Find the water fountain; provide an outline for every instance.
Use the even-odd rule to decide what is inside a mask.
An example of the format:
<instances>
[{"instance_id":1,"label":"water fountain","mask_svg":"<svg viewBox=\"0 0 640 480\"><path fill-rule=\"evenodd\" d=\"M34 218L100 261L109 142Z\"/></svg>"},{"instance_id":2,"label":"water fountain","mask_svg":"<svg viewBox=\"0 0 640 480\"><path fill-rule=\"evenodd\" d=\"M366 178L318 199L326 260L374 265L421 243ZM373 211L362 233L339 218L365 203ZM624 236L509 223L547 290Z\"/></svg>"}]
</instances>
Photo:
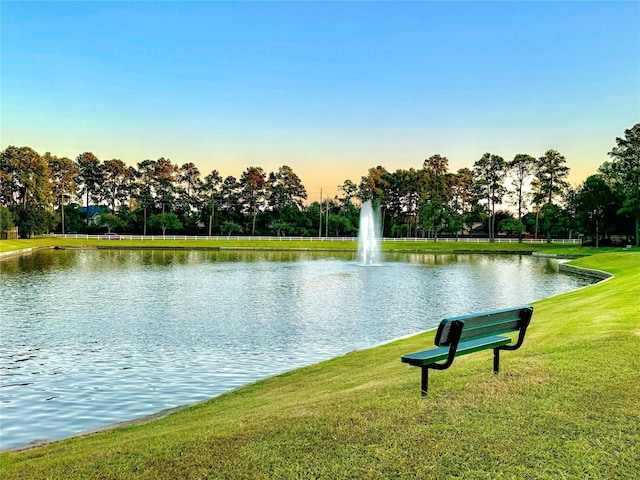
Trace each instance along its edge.
<instances>
[{"instance_id":1,"label":"water fountain","mask_svg":"<svg viewBox=\"0 0 640 480\"><path fill-rule=\"evenodd\" d=\"M360 222L358 238L358 261L363 265L379 265L381 257L380 248L380 230L379 211L373 208L372 201L368 200L362 204L360 216Z\"/></svg>"}]
</instances>

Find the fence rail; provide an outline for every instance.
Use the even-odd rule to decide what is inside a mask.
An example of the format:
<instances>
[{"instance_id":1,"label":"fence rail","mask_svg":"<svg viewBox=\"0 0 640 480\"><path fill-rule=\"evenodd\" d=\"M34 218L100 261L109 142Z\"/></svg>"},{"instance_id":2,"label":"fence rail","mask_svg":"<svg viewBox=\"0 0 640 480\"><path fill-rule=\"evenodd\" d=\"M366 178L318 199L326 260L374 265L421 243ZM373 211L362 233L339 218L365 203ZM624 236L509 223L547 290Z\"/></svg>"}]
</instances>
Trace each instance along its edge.
<instances>
[{"instance_id":1,"label":"fence rail","mask_svg":"<svg viewBox=\"0 0 640 480\"><path fill-rule=\"evenodd\" d=\"M213 236L164 235L136 235L120 234L116 236L80 234L52 234L52 236L61 238L82 239L139 240L143 241L164 240L178 240L191 241L195 240L214 241L218 240L231 241L276 241L281 242L304 241L315 241L332 243L337 242L357 242L358 237L312 237L300 236L296 237L270 236L225 236L221 235ZM382 238L380 242L387 243L439 242L444 243L490 243L489 237L441 237L436 239L432 238L412 237L404 237L402 238ZM549 243L581 245L583 239L555 239L551 238ZM494 239L494 243L519 243L518 238L509 238L499 237ZM548 239L538 239L524 238L521 243L547 243Z\"/></svg>"}]
</instances>

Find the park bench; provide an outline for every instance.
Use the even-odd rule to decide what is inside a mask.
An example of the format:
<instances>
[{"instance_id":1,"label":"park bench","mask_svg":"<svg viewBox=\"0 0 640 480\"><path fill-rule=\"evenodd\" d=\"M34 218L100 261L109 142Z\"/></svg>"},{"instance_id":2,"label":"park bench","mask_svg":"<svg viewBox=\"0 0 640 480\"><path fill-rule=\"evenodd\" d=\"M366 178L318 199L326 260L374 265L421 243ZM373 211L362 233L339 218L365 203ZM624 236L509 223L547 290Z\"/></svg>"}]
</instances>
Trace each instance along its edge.
<instances>
[{"instance_id":1,"label":"park bench","mask_svg":"<svg viewBox=\"0 0 640 480\"><path fill-rule=\"evenodd\" d=\"M444 370L451 366L455 357L493 348L493 370L496 375L499 370L499 358L500 350L516 350L522 345L526 331L533 313L533 307L527 306L517 307L443 319L439 326L435 338L436 348L402 355L401 361L422 368L421 385L422 396L426 398L428 389L428 369ZM509 336L504 334L519 333L515 341Z\"/></svg>"}]
</instances>

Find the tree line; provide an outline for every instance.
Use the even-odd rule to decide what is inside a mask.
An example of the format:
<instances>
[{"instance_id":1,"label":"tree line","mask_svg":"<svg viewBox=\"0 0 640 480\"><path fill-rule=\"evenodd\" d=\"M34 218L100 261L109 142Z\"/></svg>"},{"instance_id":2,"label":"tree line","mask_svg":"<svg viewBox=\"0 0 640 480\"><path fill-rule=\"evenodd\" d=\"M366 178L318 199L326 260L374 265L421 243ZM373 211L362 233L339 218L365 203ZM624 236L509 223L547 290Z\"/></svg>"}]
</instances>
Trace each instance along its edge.
<instances>
[{"instance_id":1,"label":"tree line","mask_svg":"<svg viewBox=\"0 0 640 480\"><path fill-rule=\"evenodd\" d=\"M46 153L41 155L31 148L10 146L0 153L0 231L17 225L22 238L51 232L74 233L121 232L147 234L174 232L197 235L236 235L354 236L358 230L359 203L370 199L381 211L383 234L388 237L429 237L469 235L483 235L492 240L498 235L544 237L583 237L586 241L599 245L619 238L626 242L634 238L637 246L640 215L640 124L636 124L617 138L606 162L579 186L571 188L567 181L569 170L564 156L552 148L539 157L521 153L509 160L492 153L485 153L470 167L450 172L448 158L435 153L424 161L422 167L388 171L382 166L371 167L358 183L346 179L335 197L307 203L307 190L291 167L285 165L270 173L257 166L246 167L239 178L232 176L222 177L216 169L203 176L194 163L177 164L166 158L142 161L133 167L118 159L100 160L91 152L81 153L75 160Z\"/></svg>"}]
</instances>

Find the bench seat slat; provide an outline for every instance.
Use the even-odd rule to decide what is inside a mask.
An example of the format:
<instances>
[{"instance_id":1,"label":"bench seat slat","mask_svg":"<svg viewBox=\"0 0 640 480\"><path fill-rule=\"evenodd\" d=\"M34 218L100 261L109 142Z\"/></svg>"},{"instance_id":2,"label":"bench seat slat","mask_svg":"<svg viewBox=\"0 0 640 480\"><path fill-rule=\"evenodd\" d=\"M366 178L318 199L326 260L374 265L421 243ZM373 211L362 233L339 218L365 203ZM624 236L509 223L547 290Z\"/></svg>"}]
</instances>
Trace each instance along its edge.
<instances>
[{"instance_id":1,"label":"bench seat slat","mask_svg":"<svg viewBox=\"0 0 640 480\"><path fill-rule=\"evenodd\" d=\"M456 352L456 356L473 353L484 349L495 348L509 344L512 340L508 337L497 335L490 336L461 341L459 343ZM402 362L407 363L413 366L425 366L447 359L449 352L449 347L437 347L432 349L406 354L401 357Z\"/></svg>"}]
</instances>

